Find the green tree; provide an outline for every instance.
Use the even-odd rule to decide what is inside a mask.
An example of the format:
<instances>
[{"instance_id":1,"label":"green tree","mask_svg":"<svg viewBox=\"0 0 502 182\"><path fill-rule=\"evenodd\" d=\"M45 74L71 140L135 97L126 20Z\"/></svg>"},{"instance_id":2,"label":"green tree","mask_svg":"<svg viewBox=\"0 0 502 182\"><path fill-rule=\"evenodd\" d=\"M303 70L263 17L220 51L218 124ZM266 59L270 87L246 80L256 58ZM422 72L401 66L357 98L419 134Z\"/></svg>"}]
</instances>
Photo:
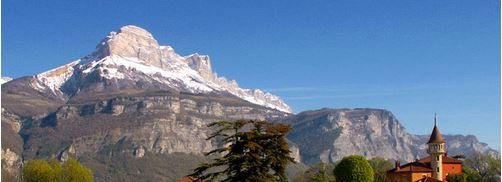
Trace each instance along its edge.
<instances>
[{"instance_id":1,"label":"green tree","mask_svg":"<svg viewBox=\"0 0 502 182\"><path fill-rule=\"evenodd\" d=\"M321 162L311 166L308 170L303 173L296 176L294 180L294 181L301 182L305 181L306 182L332 182L336 181L334 174L333 176L334 165L329 163L330 164L328 164Z\"/></svg>"},{"instance_id":2,"label":"green tree","mask_svg":"<svg viewBox=\"0 0 502 182\"><path fill-rule=\"evenodd\" d=\"M376 157L374 158L373 158L368 161L372 168L374 172L374 181L377 182L385 182L386 180L386 172L391 169L394 168L394 164L392 162L381 157Z\"/></svg>"},{"instance_id":3,"label":"green tree","mask_svg":"<svg viewBox=\"0 0 502 182\"><path fill-rule=\"evenodd\" d=\"M450 182L466 182L466 176L463 174L451 174L447 176L447 181Z\"/></svg>"},{"instance_id":4,"label":"green tree","mask_svg":"<svg viewBox=\"0 0 502 182\"><path fill-rule=\"evenodd\" d=\"M487 154L475 153L467 158L464 162L465 167L464 171L468 176L468 181L478 181L487 182L496 181L500 181L501 167L500 169L501 162L499 157L494 157Z\"/></svg>"},{"instance_id":5,"label":"green tree","mask_svg":"<svg viewBox=\"0 0 502 182\"><path fill-rule=\"evenodd\" d=\"M463 173L466 177L466 180L470 182L482 182L481 177L477 171L472 168L468 166L464 165L462 168Z\"/></svg>"},{"instance_id":6,"label":"green tree","mask_svg":"<svg viewBox=\"0 0 502 182\"><path fill-rule=\"evenodd\" d=\"M208 126L215 130L207 139L208 140L215 138L222 141L226 145L206 153L206 155L220 154L213 162L201 164L190 176L209 181L217 180L226 181L288 181L285 172L287 164L295 160L289 155L290 153L285 136L291 129L291 125L269 123L265 121L249 120L239 120L234 122L228 121L222 121L213 123Z\"/></svg>"},{"instance_id":7,"label":"green tree","mask_svg":"<svg viewBox=\"0 0 502 182\"><path fill-rule=\"evenodd\" d=\"M343 182L355 182L353 181L362 182L373 182L374 178L374 174L373 170L371 166L363 156L353 155L352 156L344 157L340 162L334 169L334 173L336 177L336 181Z\"/></svg>"},{"instance_id":8,"label":"green tree","mask_svg":"<svg viewBox=\"0 0 502 182\"><path fill-rule=\"evenodd\" d=\"M93 176L91 170L81 164L76 160L72 158L70 158L63 164L61 169L62 173L61 177L63 182L92 182L93 180Z\"/></svg>"},{"instance_id":9,"label":"green tree","mask_svg":"<svg viewBox=\"0 0 502 182\"><path fill-rule=\"evenodd\" d=\"M89 182L93 181L93 176L91 170L81 164L76 160L71 158L62 164L59 161L52 159L48 161L44 160L32 160L27 162L23 167L23 174L22 174L24 182Z\"/></svg>"},{"instance_id":10,"label":"green tree","mask_svg":"<svg viewBox=\"0 0 502 182\"><path fill-rule=\"evenodd\" d=\"M55 175L55 180L59 182L60 181L62 181L62 169L60 161L59 161L55 159L51 159L46 162L51 166L51 168L52 170Z\"/></svg>"},{"instance_id":11,"label":"green tree","mask_svg":"<svg viewBox=\"0 0 502 182\"><path fill-rule=\"evenodd\" d=\"M24 182L53 182L57 181L57 175L50 164L47 161L43 160L33 160L26 163L23 168L23 174L22 174Z\"/></svg>"}]
</instances>

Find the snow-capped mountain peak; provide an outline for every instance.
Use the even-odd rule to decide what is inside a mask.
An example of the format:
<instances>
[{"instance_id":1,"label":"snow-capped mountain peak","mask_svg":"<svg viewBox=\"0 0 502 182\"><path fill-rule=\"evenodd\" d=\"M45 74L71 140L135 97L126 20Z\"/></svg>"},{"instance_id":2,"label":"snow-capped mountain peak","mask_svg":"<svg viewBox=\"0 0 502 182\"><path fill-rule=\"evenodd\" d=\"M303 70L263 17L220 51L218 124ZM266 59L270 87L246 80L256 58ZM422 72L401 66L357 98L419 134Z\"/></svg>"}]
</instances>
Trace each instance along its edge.
<instances>
[{"instance_id":1,"label":"snow-capped mountain peak","mask_svg":"<svg viewBox=\"0 0 502 182\"><path fill-rule=\"evenodd\" d=\"M2 84L10 81L13 80L12 78L8 77L1 77L0 80L0 86Z\"/></svg>"},{"instance_id":2,"label":"snow-capped mountain peak","mask_svg":"<svg viewBox=\"0 0 502 182\"><path fill-rule=\"evenodd\" d=\"M117 32L112 32L97 45L96 51L85 57L35 76L36 80L32 84L35 89L43 91L50 90L54 95L66 97L80 91L90 84L88 80L108 80L108 84L97 85L92 89L104 89L109 86L116 90L134 86L176 89L182 92L196 93L225 92L241 98L252 103L279 110L288 113L292 113L292 109L278 97L260 90L241 89L235 81L220 77L212 71L210 57L196 53L186 56L179 56L171 46L160 46L151 33L137 26L128 25L123 27Z\"/></svg>"}]
</instances>

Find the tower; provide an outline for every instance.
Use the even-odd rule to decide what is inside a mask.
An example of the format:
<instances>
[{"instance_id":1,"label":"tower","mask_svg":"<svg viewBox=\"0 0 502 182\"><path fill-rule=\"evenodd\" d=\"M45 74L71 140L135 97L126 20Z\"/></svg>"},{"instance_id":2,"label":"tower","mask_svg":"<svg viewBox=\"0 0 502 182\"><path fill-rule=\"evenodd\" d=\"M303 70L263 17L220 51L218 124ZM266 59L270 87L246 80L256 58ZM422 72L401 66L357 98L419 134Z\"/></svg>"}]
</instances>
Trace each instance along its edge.
<instances>
[{"instance_id":1,"label":"tower","mask_svg":"<svg viewBox=\"0 0 502 182\"><path fill-rule=\"evenodd\" d=\"M445 153L445 141L444 141L440 132L437 126L437 116L435 113L434 122L434 127L429 140L427 144L428 144L428 148L427 152L431 155L431 167L433 170L432 177L441 181L443 180L442 177L443 176L442 161L443 156Z\"/></svg>"}]
</instances>

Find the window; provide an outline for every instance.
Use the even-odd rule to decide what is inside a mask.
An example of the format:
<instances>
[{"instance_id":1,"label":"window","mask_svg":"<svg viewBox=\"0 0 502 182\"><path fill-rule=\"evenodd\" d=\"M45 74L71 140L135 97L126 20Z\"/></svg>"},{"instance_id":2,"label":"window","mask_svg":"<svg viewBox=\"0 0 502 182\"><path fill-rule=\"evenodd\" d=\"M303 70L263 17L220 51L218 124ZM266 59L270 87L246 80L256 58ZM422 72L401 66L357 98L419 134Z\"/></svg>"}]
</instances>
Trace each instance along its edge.
<instances>
[{"instance_id":1,"label":"window","mask_svg":"<svg viewBox=\"0 0 502 182\"><path fill-rule=\"evenodd\" d=\"M436 160L439 161L439 156L436 156Z\"/></svg>"},{"instance_id":2,"label":"window","mask_svg":"<svg viewBox=\"0 0 502 182\"><path fill-rule=\"evenodd\" d=\"M439 172L439 167L437 167L437 172Z\"/></svg>"}]
</instances>

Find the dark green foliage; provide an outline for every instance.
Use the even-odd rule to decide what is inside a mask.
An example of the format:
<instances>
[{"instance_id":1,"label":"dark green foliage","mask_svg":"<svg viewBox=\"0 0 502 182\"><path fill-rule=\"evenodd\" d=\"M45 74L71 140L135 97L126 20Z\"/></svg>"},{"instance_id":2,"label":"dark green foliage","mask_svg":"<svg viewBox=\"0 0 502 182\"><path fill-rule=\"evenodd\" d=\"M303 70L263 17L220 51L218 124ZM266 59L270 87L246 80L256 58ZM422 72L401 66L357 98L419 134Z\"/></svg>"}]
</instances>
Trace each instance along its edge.
<instances>
[{"instance_id":1,"label":"dark green foliage","mask_svg":"<svg viewBox=\"0 0 502 182\"><path fill-rule=\"evenodd\" d=\"M470 167L464 164L463 168L462 169L463 173L466 177L466 180L470 182L482 182L481 177L477 171Z\"/></svg>"},{"instance_id":2,"label":"dark green foliage","mask_svg":"<svg viewBox=\"0 0 502 182\"><path fill-rule=\"evenodd\" d=\"M372 168L368 161L362 156L352 155L353 156L344 157L340 162L334 169L334 173L336 177L336 181L341 182L373 182L374 178L374 173Z\"/></svg>"},{"instance_id":3,"label":"dark green foliage","mask_svg":"<svg viewBox=\"0 0 502 182\"><path fill-rule=\"evenodd\" d=\"M394 164L392 162L381 157L375 157L368 161L372 168L374 172L374 181L377 182L385 182L386 180L386 172L391 169L394 168Z\"/></svg>"},{"instance_id":4,"label":"dark green foliage","mask_svg":"<svg viewBox=\"0 0 502 182\"><path fill-rule=\"evenodd\" d=\"M447 181L450 182L466 182L466 176L463 174L449 174L447 177Z\"/></svg>"},{"instance_id":5,"label":"dark green foliage","mask_svg":"<svg viewBox=\"0 0 502 182\"><path fill-rule=\"evenodd\" d=\"M239 120L234 122L226 121L222 121L210 124L209 127L213 127L216 131L208 137L208 140L215 138L229 145L210 151L205 155L220 154L220 156L215 159L210 163L204 163L194 170L193 176L206 181L212 181L216 180L227 181L271 181L287 181L285 170L288 163L293 163L294 159L289 156L290 152L288 146L285 136L291 129L291 125L269 123L265 121L247 120Z\"/></svg>"},{"instance_id":6,"label":"dark green foliage","mask_svg":"<svg viewBox=\"0 0 502 182\"><path fill-rule=\"evenodd\" d=\"M308 170L303 173L298 174L293 180L295 182L332 182L336 181L334 176L333 171L335 167L334 164L328 163L328 164L320 162L322 163L313 164Z\"/></svg>"},{"instance_id":7,"label":"dark green foliage","mask_svg":"<svg viewBox=\"0 0 502 182\"><path fill-rule=\"evenodd\" d=\"M501 167L500 169L501 162L499 157L496 158L490 155L477 153L468 157L464 162L464 169L463 167L464 172L467 176L467 180L476 182L477 181L487 182L496 181L500 181Z\"/></svg>"},{"instance_id":8,"label":"dark green foliage","mask_svg":"<svg viewBox=\"0 0 502 182\"><path fill-rule=\"evenodd\" d=\"M79 163L77 160L71 158L61 165L58 160L48 160L50 161L42 160L33 160L26 163L23 168L23 181L26 182L89 182L93 181L93 178L91 170Z\"/></svg>"}]
</instances>

